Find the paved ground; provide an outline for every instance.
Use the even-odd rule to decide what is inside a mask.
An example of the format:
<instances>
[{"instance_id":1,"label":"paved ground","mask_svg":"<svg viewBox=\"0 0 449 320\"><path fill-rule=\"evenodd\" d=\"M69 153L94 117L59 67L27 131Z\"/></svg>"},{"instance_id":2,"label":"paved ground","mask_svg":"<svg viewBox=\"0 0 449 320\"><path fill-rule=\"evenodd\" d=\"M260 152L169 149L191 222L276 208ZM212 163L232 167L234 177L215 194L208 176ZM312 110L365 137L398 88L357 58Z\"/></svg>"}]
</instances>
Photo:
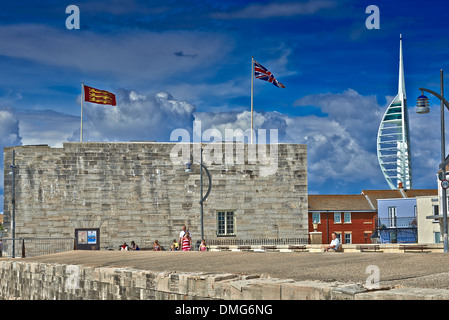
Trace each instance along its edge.
<instances>
[{"instance_id":1,"label":"paved ground","mask_svg":"<svg viewBox=\"0 0 449 320\"><path fill-rule=\"evenodd\" d=\"M380 273L381 287L388 287L392 286L449 289L449 254L439 253L314 253L238 252L160 252L144 251L132 252L110 251L73 251L71 252L22 259L19 261L31 261L68 264L80 264L89 266L128 267L139 269L157 271L202 272L221 273L254 274L263 274L283 279L331 281L337 281L349 283L365 283L368 276L365 269L371 265L378 266Z\"/></svg>"}]
</instances>

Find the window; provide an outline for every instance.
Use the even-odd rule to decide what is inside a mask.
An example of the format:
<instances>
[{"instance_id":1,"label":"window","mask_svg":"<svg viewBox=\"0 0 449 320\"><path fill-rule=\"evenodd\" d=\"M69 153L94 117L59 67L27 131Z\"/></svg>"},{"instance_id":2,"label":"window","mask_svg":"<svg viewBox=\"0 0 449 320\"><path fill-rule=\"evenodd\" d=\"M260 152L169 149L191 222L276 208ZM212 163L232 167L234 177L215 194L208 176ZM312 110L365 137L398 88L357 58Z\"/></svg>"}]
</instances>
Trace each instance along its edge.
<instances>
[{"instance_id":1,"label":"window","mask_svg":"<svg viewBox=\"0 0 449 320\"><path fill-rule=\"evenodd\" d=\"M234 211L217 211L217 234L218 236L222 236L235 235L235 226L234 215Z\"/></svg>"},{"instance_id":2,"label":"window","mask_svg":"<svg viewBox=\"0 0 449 320\"><path fill-rule=\"evenodd\" d=\"M345 212L344 215L344 223L351 223L351 213L349 212Z\"/></svg>"},{"instance_id":3,"label":"window","mask_svg":"<svg viewBox=\"0 0 449 320\"><path fill-rule=\"evenodd\" d=\"M434 216L438 216L439 214L439 205L434 205L432 206L433 208L433 214ZM432 221L437 223L440 221L438 220L440 219L436 218Z\"/></svg>"},{"instance_id":4,"label":"window","mask_svg":"<svg viewBox=\"0 0 449 320\"><path fill-rule=\"evenodd\" d=\"M390 227L396 227L396 219L397 215L396 211L396 207L388 207L388 215Z\"/></svg>"},{"instance_id":5,"label":"window","mask_svg":"<svg viewBox=\"0 0 449 320\"><path fill-rule=\"evenodd\" d=\"M433 208L433 215L439 215L439 205L434 205L432 206Z\"/></svg>"},{"instance_id":6,"label":"window","mask_svg":"<svg viewBox=\"0 0 449 320\"><path fill-rule=\"evenodd\" d=\"M312 223L321 223L320 218L320 213L313 213L312 216Z\"/></svg>"},{"instance_id":7,"label":"window","mask_svg":"<svg viewBox=\"0 0 449 320\"><path fill-rule=\"evenodd\" d=\"M345 233L345 243L347 244L351 244L352 242L352 233Z\"/></svg>"},{"instance_id":8,"label":"window","mask_svg":"<svg viewBox=\"0 0 449 320\"><path fill-rule=\"evenodd\" d=\"M335 214L334 212L334 223L341 223L341 214L340 212L336 212Z\"/></svg>"},{"instance_id":9,"label":"window","mask_svg":"<svg viewBox=\"0 0 449 320\"><path fill-rule=\"evenodd\" d=\"M441 233L439 232L434 232L434 242L436 243L440 243L441 241Z\"/></svg>"}]
</instances>

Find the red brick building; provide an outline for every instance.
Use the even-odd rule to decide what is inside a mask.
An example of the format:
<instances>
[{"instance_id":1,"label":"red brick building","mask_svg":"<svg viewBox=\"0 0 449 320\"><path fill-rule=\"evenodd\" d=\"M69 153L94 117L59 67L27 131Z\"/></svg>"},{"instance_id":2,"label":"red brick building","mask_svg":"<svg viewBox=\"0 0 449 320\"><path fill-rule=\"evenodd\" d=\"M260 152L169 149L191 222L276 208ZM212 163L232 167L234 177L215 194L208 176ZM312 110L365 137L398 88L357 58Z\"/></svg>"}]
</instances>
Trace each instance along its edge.
<instances>
[{"instance_id":1,"label":"red brick building","mask_svg":"<svg viewBox=\"0 0 449 320\"><path fill-rule=\"evenodd\" d=\"M404 198L412 198L419 196L433 195L437 194L437 190L429 189L417 189L405 190L401 188L397 190L363 190L360 195L308 195L309 232L314 231L313 225L314 219L318 222L316 231L322 232L322 244L330 243L332 232L335 232L340 239L342 244L349 243L358 244L371 243L371 237L375 232L378 209L377 204L377 199Z\"/></svg>"},{"instance_id":2,"label":"red brick building","mask_svg":"<svg viewBox=\"0 0 449 320\"><path fill-rule=\"evenodd\" d=\"M317 231L322 232L322 244L330 243L332 231L336 233L342 244L355 243L371 243L371 237L375 230L375 223L377 216L377 208L371 205L368 199L363 195L308 195L309 215L309 231L314 231L313 222L317 222Z\"/></svg>"}]
</instances>

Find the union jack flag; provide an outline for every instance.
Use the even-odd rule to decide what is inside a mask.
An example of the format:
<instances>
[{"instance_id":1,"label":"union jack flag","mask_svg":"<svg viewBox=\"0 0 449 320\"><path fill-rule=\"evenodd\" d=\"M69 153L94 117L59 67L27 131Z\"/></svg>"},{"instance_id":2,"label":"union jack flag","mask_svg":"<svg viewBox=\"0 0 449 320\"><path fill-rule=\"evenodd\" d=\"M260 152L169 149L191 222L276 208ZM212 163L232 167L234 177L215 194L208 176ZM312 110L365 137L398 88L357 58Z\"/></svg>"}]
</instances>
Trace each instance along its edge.
<instances>
[{"instance_id":1,"label":"union jack flag","mask_svg":"<svg viewBox=\"0 0 449 320\"><path fill-rule=\"evenodd\" d=\"M286 87L281 83L277 81L273 75L273 74L260 64L254 60L254 74L255 78L262 80L267 81L278 87L282 88Z\"/></svg>"}]
</instances>

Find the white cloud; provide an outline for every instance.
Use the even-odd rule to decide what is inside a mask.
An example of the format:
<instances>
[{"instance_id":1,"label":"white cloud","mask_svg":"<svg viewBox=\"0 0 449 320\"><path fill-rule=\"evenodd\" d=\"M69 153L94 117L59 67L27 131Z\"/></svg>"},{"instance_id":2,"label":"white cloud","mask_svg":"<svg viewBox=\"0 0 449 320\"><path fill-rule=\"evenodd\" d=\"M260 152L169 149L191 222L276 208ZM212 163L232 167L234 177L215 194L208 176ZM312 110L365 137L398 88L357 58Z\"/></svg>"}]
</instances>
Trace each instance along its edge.
<instances>
[{"instance_id":1,"label":"white cloud","mask_svg":"<svg viewBox=\"0 0 449 320\"><path fill-rule=\"evenodd\" d=\"M440 105L431 105L429 114L417 114L414 107L409 109L410 133L411 139L412 164L413 184L414 188L419 188L424 185L433 188L437 188L436 176L441 160L441 137L440 114ZM446 133L449 128L449 120L446 115L445 122ZM445 150L447 155L449 149L448 141L446 137L446 143Z\"/></svg>"},{"instance_id":2,"label":"white cloud","mask_svg":"<svg viewBox=\"0 0 449 320\"><path fill-rule=\"evenodd\" d=\"M19 132L19 122L12 110L8 109L0 109L0 145L2 148L4 147L17 145L21 143L21 138Z\"/></svg>"},{"instance_id":3,"label":"white cloud","mask_svg":"<svg viewBox=\"0 0 449 320\"><path fill-rule=\"evenodd\" d=\"M73 135L74 131L79 130L80 124L80 118L75 116L64 114L49 110L45 110L41 111L31 112L23 113L25 112L16 113L16 116L19 120L20 133L22 137L22 144L27 145L46 144L52 147L62 147L63 142L68 141Z\"/></svg>"},{"instance_id":4,"label":"white cloud","mask_svg":"<svg viewBox=\"0 0 449 320\"><path fill-rule=\"evenodd\" d=\"M173 98L169 93L164 91L153 94L142 94L132 90L121 89L117 91L117 97L118 101L116 106L107 106L91 104L85 104L84 111L83 134L83 140L88 141L126 141L135 140L158 141L169 141L171 131L178 128L183 128L191 131L193 120L193 113L197 107L185 101L179 101ZM74 134L73 139L79 136L79 132Z\"/></svg>"},{"instance_id":5,"label":"white cloud","mask_svg":"<svg viewBox=\"0 0 449 320\"><path fill-rule=\"evenodd\" d=\"M315 1L310 1L301 3L295 2L280 3L276 2L265 4L251 4L240 10L232 12L217 12L212 14L212 18L223 19L261 19L285 17L289 17L301 15L307 15L314 14L324 9L330 9L335 7L336 3L324 0L317 0Z\"/></svg>"},{"instance_id":6,"label":"white cloud","mask_svg":"<svg viewBox=\"0 0 449 320\"><path fill-rule=\"evenodd\" d=\"M326 117L308 116L301 119L303 126L293 127L290 131L290 136L302 137L308 143L309 171L311 178L321 179L324 183L327 178L332 178L339 184L343 185L361 180L369 180L374 186L383 182L377 159L376 150L376 142L378 127L383 113L382 108L378 105L374 96L363 97L351 88L340 94L334 94L328 93L303 97L295 102L295 106L312 106L319 107Z\"/></svg>"},{"instance_id":7,"label":"white cloud","mask_svg":"<svg viewBox=\"0 0 449 320\"><path fill-rule=\"evenodd\" d=\"M220 131L223 139L226 139L226 129L231 129L233 130L240 129L244 132L251 128L251 113L248 111L239 112L233 111L235 112L199 112L195 113L195 120L201 121L202 132L208 129L216 129ZM268 112L262 113L254 112L253 117L253 127L257 138L258 134L258 129L265 129L267 142L270 142L270 129L274 129L278 130L278 140L281 141L286 138L287 116L281 114L277 112ZM253 140L257 143L257 139Z\"/></svg>"},{"instance_id":8,"label":"white cloud","mask_svg":"<svg viewBox=\"0 0 449 320\"><path fill-rule=\"evenodd\" d=\"M309 95L295 101L294 106L307 106L311 105L320 108L322 112L328 114L327 118L340 124L343 129L350 133L351 137L361 145L368 149L375 150L376 146L377 131L385 109L379 106L375 96L363 96L351 89L349 89L339 94L333 94L329 93L314 95ZM322 131L328 131L324 126Z\"/></svg>"}]
</instances>

